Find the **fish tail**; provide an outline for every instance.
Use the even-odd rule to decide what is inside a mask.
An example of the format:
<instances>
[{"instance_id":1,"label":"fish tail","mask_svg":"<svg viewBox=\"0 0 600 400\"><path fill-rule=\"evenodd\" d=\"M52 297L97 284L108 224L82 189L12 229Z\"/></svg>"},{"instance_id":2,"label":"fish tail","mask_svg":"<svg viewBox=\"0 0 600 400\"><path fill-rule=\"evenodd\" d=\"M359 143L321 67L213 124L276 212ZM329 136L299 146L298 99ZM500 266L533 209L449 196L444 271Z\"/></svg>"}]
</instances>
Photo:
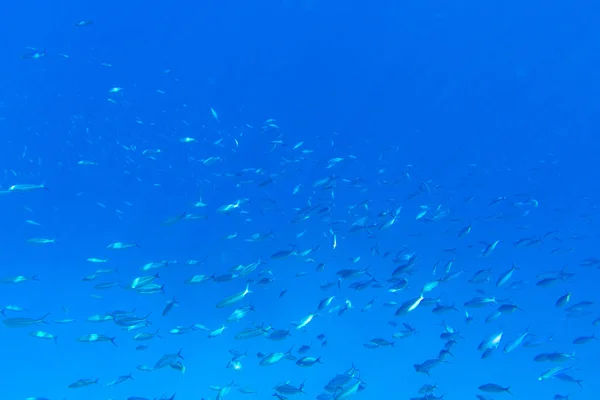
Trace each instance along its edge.
<instances>
[{"instance_id":1,"label":"fish tail","mask_svg":"<svg viewBox=\"0 0 600 400\"><path fill-rule=\"evenodd\" d=\"M50 312L46 314L37 320L39 322L47 323L43 320L46 318L50 315Z\"/></svg>"}]
</instances>

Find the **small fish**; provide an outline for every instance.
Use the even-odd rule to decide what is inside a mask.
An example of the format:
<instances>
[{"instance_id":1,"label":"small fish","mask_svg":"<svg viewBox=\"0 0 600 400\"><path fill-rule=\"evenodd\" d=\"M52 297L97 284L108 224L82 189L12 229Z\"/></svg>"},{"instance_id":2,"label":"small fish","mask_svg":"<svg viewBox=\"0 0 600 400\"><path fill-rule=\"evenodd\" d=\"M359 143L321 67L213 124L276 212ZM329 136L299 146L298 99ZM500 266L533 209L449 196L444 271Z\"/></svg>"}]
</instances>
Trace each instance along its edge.
<instances>
[{"instance_id":1,"label":"small fish","mask_svg":"<svg viewBox=\"0 0 600 400\"><path fill-rule=\"evenodd\" d=\"M87 258L86 261L93 263L105 263L109 261L107 259L103 259L97 258L91 257L93 258Z\"/></svg>"},{"instance_id":2,"label":"small fish","mask_svg":"<svg viewBox=\"0 0 600 400\"><path fill-rule=\"evenodd\" d=\"M596 340L600 340L594 335L590 335L592 336L580 336L573 340L573 344L580 345L586 344Z\"/></svg>"},{"instance_id":3,"label":"small fish","mask_svg":"<svg viewBox=\"0 0 600 400\"><path fill-rule=\"evenodd\" d=\"M129 243L115 242L105 246L109 249L113 249L115 250L132 248L134 247L141 248L141 246L137 243Z\"/></svg>"},{"instance_id":4,"label":"small fish","mask_svg":"<svg viewBox=\"0 0 600 400\"><path fill-rule=\"evenodd\" d=\"M210 339L214 338L218 336L222 335L222 334L226 328L225 324L224 326L223 324L222 327L216 329L210 332L209 331L208 338Z\"/></svg>"},{"instance_id":5,"label":"small fish","mask_svg":"<svg viewBox=\"0 0 600 400\"><path fill-rule=\"evenodd\" d=\"M2 321L4 325L10 328L25 327L33 325L46 324L45 318L51 313L48 313L43 316L37 319L31 318L7 318Z\"/></svg>"},{"instance_id":6,"label":"small fish","mask_svg":"<svg viewBox=\"0 0 600 400\"><path fill-rule=\"evenodd\" d=\"M471 232L473 226L469 225L461 229L457 235L458 238L461 238L467 235Z\"/></svg>"},{"instance_id":7,"label":"small fish","mask_svg":"<svg viewBox=\"0 0 600 400\"><path fill-rule=\"evenodd\" d=\"M510 392L510 387L504 387L500 385L493 383L488 383L483 385L479 386L479 390L483 392L492 393L508 393L512 395L511 390Z\"/></svg>"},{"instance_id":8,"label":"small fish","mask_svg":"<svg viewBox=\"0 0 600 400\"><path fill-rule=\"evenodd\" d=\"M43 189L49 191L49 189L43 184L17 184L9 187L8 191L11 192L28 192L36 190Z\"/></svg>"},{"instance_id":9,"label":"small fish","mask_svg":"<svg viewBox=\"0 0 600 400\"><path fill-rule=\"evenodd\" d=\"M321 314L314 314L310 314L300 320L300 322L296 325L296 329L299 330L303 329L304 328L313 320L315 316L320 315Z\"/></svg>"},{"instance_id":10,"label":"small fish","mask_svg":"<svg viewBox=\"0 0 600 400\"><path fill-rule=\"evenodd\" d=\"M40 238L30 238L32 239L28 239L27 242L33 244L54 244L56 243L56 239Z\"/></svg>"},{"instance_id":11,"label":"small fish","mask_svg":"<svg viewBox=\"0 0 600 400\"><path fill-rule=\"evenodd\" d=\"M523 334L519 336L513 341L507 344L504 349L504 353L509 353L513 351L518 348L529 334L529 330L527 329Z\"/></svg>"},{"instance_id":12,"label":"small fish","mask_svg":"<svg viewBox=\"0 0 600 400\"><path fill-rule=\"evenodd\" d=\"M87 334L77 338L76 341L83 343L105 342L109 342L113 344L114 346L118 346L117 345L115 341L116 337L110 337L106 335L100 334Z\"/></svg>"},{"instance_id":13,"label":"small fish","mask_svg":"<svg viewBox=\"0 0 600 400\"><path fill-rule=\"evenodd\" d=\"M93 24L93 20L82 20L75 23L75 26L80 27L89 26Z\"/></svg>"},{"instance_id":14,"label":"small fish","mask_svg":"<svg viewBox=\"0 0 600 400\"><path fill-rule=\"evenodd\" d=\"M499 243L501 241L497 240L496 241L486 246L482 251L482 255L486 257L490 255L495 249Z\"/></svg>"},{"instance_id":15,"label":"small fish","mask_svg":"<svg viewBox=\"0 0 600 400\"><path fill-rule=\"evenodd\" d=\"M80 388L88 386L95 384L97 384L99 379L97 378L95 379L81 379L74 382L69 385L68 388Z\"/></svg>"},{"instance_id":16,"label":"small fish","mask_svg":"<svg viewBox=\"0 0 600 400\"><path fill-rule=\"evenodd\" d=\"M132 374L130 372L130 374L117 377L116 379L104 385L107 387L116 386L114 385L120 384L128 380L133 380Z\"/></svg>"},{"instance_id":17,"label":"small fish","mask_svg":"<svg viewBox=\"0 0 600 400\"><path fill-rule=\"evenodd\" d=\"M496 286L499 287L507 283L510 279L514 273L518 269L514 263L511 268L500 276L496 282Z\"/></svg>"},{"instance_id":18,"label":"small fish","mask_svg":"<svg viewBox=\"0 0 600 400\"><path fill-rule=\"evenodd\" d=\"M222 308L233 304L242 300L244 297L252 292L249 288L249 283L246 283L246 288L242 291L233 295L227 297L222 300L218 303L216 307L218 308Z\"/></svg>"},{"instance_id":19,"label":"small fish","mask_svg":"<svg viewBox=\"0 0 600 400\"><path fill-rule=\"evenodd\" d=\"M567 293L558 298L555 304L556 307L558 308L563 307L569 302L571 297L571 293Z\"/></svg>"},{"instance_id":20,"label":"small fish","mask_svg":"<svg viewBox=\"0 0 600 400\"><path fill-rule=\"evenodd\" d=\"M55 341L53 342L57 342L57 336L44 331L38 330L39 331L34 331L29 333L31 337L42 339L49 339Z\"/></svg>"},{"instance_id":21,"label":"small fish","mask_svg":"<svg viewBox=\"0 0 600 400\"><path fill-rule=\"evenodd\" d=\"M26 276L18 275L20 276L16 276L0 279L0 283L4 284L17 283L21 283L29 281L39 281L38 276L36 275L30 276Z\"/></svg>"},{"instance_id":22,"label":"small fish","mask_svg":"<svg viewBox=\"0 0 600 400\"><path fill-rule=\"evenodd\" d=\"M211 106L210 110L213 117L216 121L220 123L220 121L217 113Z\"/></svg>"},{"instance_id":23,"label":"small fish","mask_svg":"<svg viewBox=\"0 0 600 400\"><path fill-rule=\"evenodd\" d=\"M178 303L174 297L172 300L167 301L165 307L162 312L162 316L166 316L173 308L174 307L179 306L179 301Z\"/></svg>"}]
</instances>

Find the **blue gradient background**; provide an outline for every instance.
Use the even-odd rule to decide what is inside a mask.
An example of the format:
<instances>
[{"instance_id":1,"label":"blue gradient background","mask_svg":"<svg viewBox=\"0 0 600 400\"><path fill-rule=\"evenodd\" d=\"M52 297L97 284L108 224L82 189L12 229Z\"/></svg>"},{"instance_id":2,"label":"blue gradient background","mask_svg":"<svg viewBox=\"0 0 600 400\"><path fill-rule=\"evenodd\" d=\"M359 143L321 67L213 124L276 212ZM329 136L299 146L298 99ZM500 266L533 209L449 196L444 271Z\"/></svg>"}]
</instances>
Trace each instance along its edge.
<instances>
[{"instance_id":1,"label":"blue gradient background","mask_svg":"<svg viewBox=\"0 0 600 400\"><path fill-rule=\"evenodd\" d=\"M354 398L414 397L421 384L435 382L447 400L473 398L478 386L491 381L508 386L519 399L550 399L554 393L573 393L573 399L594 399L600 388L597 381L600 344L571 345L573 338L594 333L591 321L600 314L569 320L553 303L568 289L574 301L598 301L596 269L578 266L581 260L598 254L598 180L599 32L592 5L504 2L385 1L368 3L333 1L107 2L96 3L23 1L3 4L0 14L0 118L2 185L45 182L51 191L0 195L1 277L38 274L41 281L0 287L0 306L19 304L34 318L51 311L50 319L76 318L76 324L40 326L59 337L57 344L31 338L27 329L0 328L2 398L110 399L177 393L177 399L215 398L210 385L222 386L232 381L256 389L260 399L271 395L274 384L287 380L297 385L306 380L306 392L313 399L331 377L355 363L368 387ZM306 206L313 182L333 172L339 177L366 179L365 192L338 183L332 219L349 219L346 207L370 198L373 215L402 203L403 211L395 226L371 239L362 234L338 233L338 249L331 251L327 224L317 218L292 225L293 209ZM231 267L261 257L277 280L248 296L257 311L210 341L202 331L176 337L165 332L175 326L199 323L213 329L219 327L235 308L215 309L217 301L244 288L244 280L188 286L182 281L196 274L225 273ZM397 252L404 246L419 254L419 269L404 292L393 295L379 289L322 292L317 283L335 278L335 270L352 266L347 259L361 255L360 267L369 266L378 279L385 280L396 265L368 252L377 241L381 251ZM493 281L514 262L522 268L514 278L528 281L521 290L489 289L499 297L509 297L525 310L486 325L483 320L491 310L473 310L477 323L464 328L462 303L477 294L467 280L477 269L494 268ZM203 267L175 265L160 271L167 295L141 296L115 288L101 293L104 299L91 299L93 283L80 280L99 266L117 268L124 283L143 273L138 268L150 261L205 259ZM456 303L461 312L437 317L425 306L402 319L380 304L415 297L436 263L452 258L442 250L457 246L455 267L466 273L432 292L448 304ZM300 141L315 151L263 189L254 184L235 187L241 179L213 175L253 167L280 173L282 157L292 157L290 147L270 151L269 135L259 133L262 122L275 117L289 145ZM280 344L260 338L238 343L232 336L253 321L283 329L314 310L320 299L332 294L355 305L345 316L324 315ZM150 332L160 328L164 338L152 341L148 351L138 352L130 335L111 323L96 325L84 322L91 314L135 308L140 316L152 311ZM537 335L554 335L553 344L480 360L476 344L500 328L506 333L501 347L528 328ZM531 361L541 351L574 351L581 360L570 373L583 381L584 388L554 380L540 383L536 379L548 366ZM286 350L310 342L325 364L303 369L286 360L274 367L260 367L254 353ZM438 337L442 319L466 336L453 350L454 357L432 372L433 380L414 372L413 364L435 357L444 344ZM367 349L361 345L374 337L390 338L394 330L386 320L414 324L420 335L397 342L395 348ZM301 249L322 245L314 258L328 267L322 274L297 257L277 262L268 256L294 242ZM167 369L151 373L136 371L135 365L151 363L182 348L186 374ZM541 205L524 218L510 203L488 208L490 199L524 193L535 197ZM159 223L188 209L202 194L209 221L183 221L167 228ZM133 371L135 380L110 388L66 389L76 379L98 377L102 384ZM537 274L566 267L576 278L542 290L534 285ZM415 220L420 203L450 208L451 216L433 224ZM226 369L230 349L249 350L242 374ZM76 343L75 338L88 332L116 336L118 345ZM247 196L246 215L218 215L215 208ZM538 237L551 230L560 231L540 246L516 248L511 244L523 237ZM424 180L442 186L431 196L406 200ZM104 248L113 241L139 241L142 248L114 252ZM253 233L273 231L276 239L256 244L242 241ZM22 60L26 45L48 51L41 60ZM489 258L480 257L481 242L503 241ZM168 316L159 317L165 302L173 296L182 304ZM31 246L30 237L57 237L57 245ZM189 160L221 155L223 162L208 167ZM327 159L355 155L332 170L324 169ZM156 161L146 159L141 149L163 148ZM125 89L114 97L120 104L108 103L108 89L116 85ZM471 222L474 228L466 239L456 240L456 233ZM229 140L226 149L209 145L223 135ZM402 178L407 171L412 178L393 186L379 183ZM87 257L110 258L107 265L89 264ZM369 313L359 311L375 295L379 299ZM315 335L327 333L329 346L320 348ZM185 135L201 139L199 144L178 143ZM510 217L486 222L482 219L500 212ZM74 27L82 18L95 20L92 26ZM98 166L78 166L80 159L94 159ZM231 152L233 136L241 142L237 153ZM210 106L219 113L220 124L211 117ZM304 184L300 195L290 194L297 184ZM24 223L28 218L42 223L38 228ZM549 253L559 245L573 251ZM236 231L239 237L230 241L221 239ZM136 145L138 152L127 152L122 146ZM234 391L227 398L250 397ZM264 197L275 200L282 215Z\"/></svg>"}]
</instances>

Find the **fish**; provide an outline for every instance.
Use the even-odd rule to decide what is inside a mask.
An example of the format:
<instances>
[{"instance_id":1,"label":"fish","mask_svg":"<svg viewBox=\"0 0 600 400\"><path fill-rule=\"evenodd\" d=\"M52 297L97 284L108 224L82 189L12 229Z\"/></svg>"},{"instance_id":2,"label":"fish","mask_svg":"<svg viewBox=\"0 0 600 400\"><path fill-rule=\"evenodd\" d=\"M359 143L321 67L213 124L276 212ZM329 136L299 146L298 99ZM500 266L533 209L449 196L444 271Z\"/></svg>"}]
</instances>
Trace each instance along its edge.
<instances>
[{"instance_id":1,"label":"fish","mask_svg":"<svg viewBox=\"0 0 600 400\"><path fill-rule=\"evenodd\" d=\"M217 303L216 307L221 308L229 306L238 302L245 298L248 294L252 293L252 292L249 288L249 282L248 284L247 282L246 287L243 291L240 292L227 297Z\"/></svg>"},{"instance_id":2,"label":"fish","mask_svg":"<svg viewBox=\"0 0 600 400\"><path fill-rule=\"evenodd\" d=\"M192 395L197 399L278 398L308 397L323 400L354 400L387 397L420 400L517 397L566 398L570 385L574 397L594 398L597 384L592 380L600 319L595 285L600 259L597 248L600 195L594 190L596 141L586 123L568 131L560 116L571 109L574 122L593 121L592 107L564 85L553 86L561 95L544 97L544 112L539 112L544 85L535 85L522 67L511 82L495 79L474 56L474 41L464 41L460 62L473 67L468 74L456 74L447 51L426 69L420 68L439 48L420 45L421 31L440 36L435 21L420 18L421 10L406 9L403 18L420 21L408 25L374 2L359 14L354 3L336 7L287 1L253 18L263 7L250 4L242 12L216 2L196 25L212 20L204 54L193 41L198 30L161 31L138 14L107 50L97 44L101 33L124 23L116 13L52 19L53 28L61 33L48 50L38 46L6 54L6 95L0 102L0 125L4 139L0 185L4 253L0 313L5 331L3 396L9 398L94 398L173 400ZM478 29L469 32L502 59L515 59ZM498 97L515 84L528 90L526 98L498 105ZM535 44L542 50L556 47L543 29ZM177 393L162 393L159 384L181 381ZM153 45L131 49L131 32ZM44 41L52 37L30 29L28 40ZM478 18L468 6L458 25ZM558 68L551 77L561 83L567 70ZM394 50L407 62L394 69ZM180 24L190 23L194 9L189 8ZM561 15L563 24L576 25L572 15ZM595 80L586 79L588 91L597 92ZM591 67L580 63L577 71L583 77ZM477 91L469 87L471 75L477 78ZM387 36L367 36L380 28ZM163 57L170 65L155 68ZM400 32L408 45L396 43Z\"/></svg>"},{"instance_id":3,"label":"fish","mask_svg":"<svg viewBox=\"0 0 600 400\"><path fill-rule=\"evenodd\" d=\"M76 339L78 342L85 343L104 342L108 342L112 343L116 348L118 346L117 345L115 341L116 337L110 337L106 335L100 334L88 334L80 336Z\"/></svg>"},{"instance_id":4,"label":"fish","mask_svg":"<svg viewBox=\"0 0 600 400\"><path fill-rule=\"evenodd\" d=\"M8 188L9 193L10 192L29 192L38 190L42 189L48 191L50 190L44 185L46 184L14 184Z\"/></svg>"},{"instance_id":5,"label":"fish","mask_svg":"<svg viewBox=\"0 0 600 400\"><path fill-rule=\"evenodd\" d=\"M80 388L88 386L95 384L97 384L99 379L98 378L94 379L84 378L85 379L80 379L68 385L68 388L74 389L75 388Z\"/></svg>"},{"instance_id":6,"label":"fish","mask_svg":"<svg viewBox=\"0 0 600 400\"><path fill-rule=\"evenodd\" d=\"M507 393L512 395L512 392L510 391L510 387L504 387L500 385L493 383L488 383L480 386L479 385L479 390L483 392L492 393Z\"/></svg>"},{"instance_id":7,"label":"fish","mask_svg":"<svg viewBox=\"0 0 600 400\"><path fill-rule=\"evenodd\" d=\"M137 247L137 248L141 248L139 244L137 243L129 243L117 242L113 242L106 246L106 248L116 250L120 250Z\"/></svg>"},{"instance_id":8,"label":"fish","mask_svg":"<svg viewBox=\"0 0 600 400\"><path fill-rule=\"evenodd\" d=\"M58 337L55 335L44 331L39 330L30 332L30 336L35 337L33 338L46 339L52 340L57 343Z\"/></svg>"},{"instance_id":9,"label":"fish","mask_svg":"<svg viewBox=\"0 0 600 400\"><path fill-rule=\"evenodd\" d=\"M45 324L47 323L45 320L50 313L48 313L39 318L29 318L25 317L7 318L1 321L6 327L11 328L28 327L28 326Z\"/></svg>"}]
</instances>

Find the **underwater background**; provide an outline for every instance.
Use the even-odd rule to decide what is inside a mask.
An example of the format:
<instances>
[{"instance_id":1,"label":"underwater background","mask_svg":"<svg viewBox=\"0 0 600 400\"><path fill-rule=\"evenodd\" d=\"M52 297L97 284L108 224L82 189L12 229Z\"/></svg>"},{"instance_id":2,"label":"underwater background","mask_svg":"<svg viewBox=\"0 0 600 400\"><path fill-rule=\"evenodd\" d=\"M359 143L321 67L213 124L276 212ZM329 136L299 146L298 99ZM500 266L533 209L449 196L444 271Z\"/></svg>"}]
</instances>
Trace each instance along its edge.
<instances>
[{"instance_id":1,"label":"underwater background","mask_svg":"<svg viewBox=\"0 0 600 400\"><path fill-rule=\"evenodd\" d=\"M347 399L597 399L600 350L599 242L599 32L592 3L489 1L356 1L304 0L129 2L37 1L6 2L1 6L0 153L0 291L3 399L280 399L290 398Z\"/></svg>"}]
</instances>

